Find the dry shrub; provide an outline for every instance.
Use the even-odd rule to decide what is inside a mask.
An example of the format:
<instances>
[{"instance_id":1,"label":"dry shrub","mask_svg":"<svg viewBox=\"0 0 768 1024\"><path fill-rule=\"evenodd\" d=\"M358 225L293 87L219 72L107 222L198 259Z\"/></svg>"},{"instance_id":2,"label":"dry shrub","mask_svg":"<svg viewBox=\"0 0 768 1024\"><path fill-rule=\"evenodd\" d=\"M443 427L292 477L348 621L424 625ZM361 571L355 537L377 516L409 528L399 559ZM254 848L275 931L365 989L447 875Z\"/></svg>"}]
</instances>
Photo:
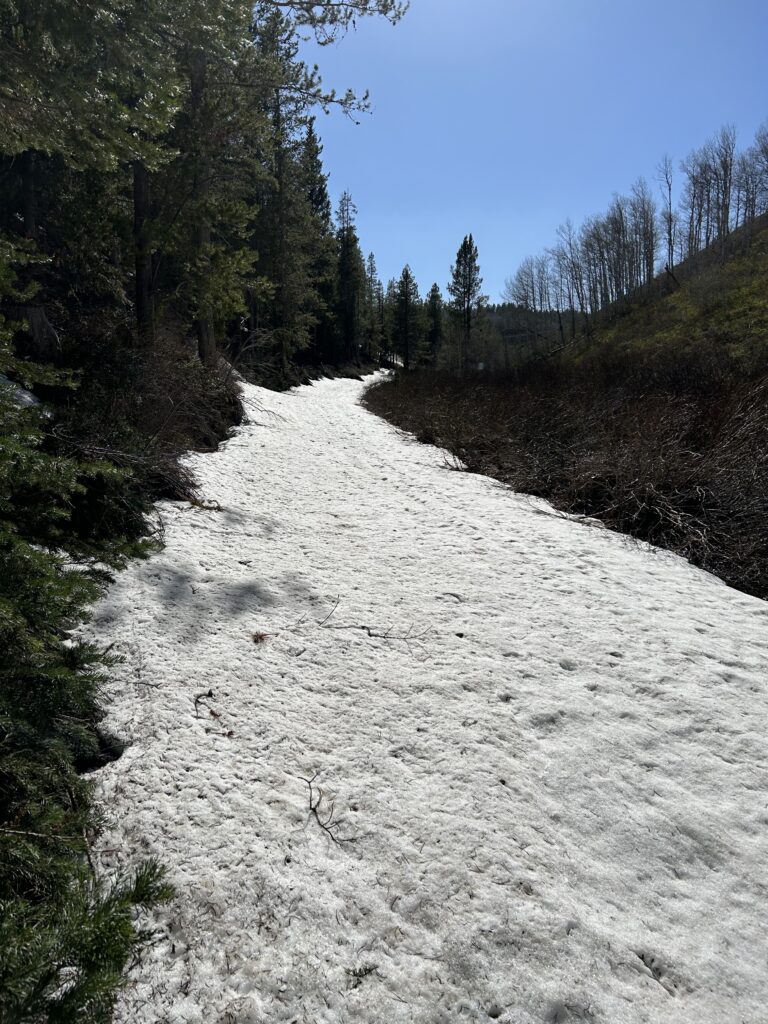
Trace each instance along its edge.
<instances>
[{"instance_id":1,"label":"dry shrub","mask_svg":"<svg viewBox=\"0 0 768 1024\"><path fill-rule=\"evenodd\" d=\"M80 464L113 467L114 472L87 471L87 487L72 500L71 529L91 543L106 542L119 537L138 544L145 535L157 536L151 509L154 501L161 498L194 502L201 501L195 480L182 455L191 448L210 451L243 416L237 385L230 369L225 363L214 369L202 367L194 353L183 346L165 340L150 352L141 352L128 345L121 346L113 340L92 348L78 388L71 396L69 408L59 409L46 446L53 452L75 458Z\"/></svg>"},{"instance_id":2,"label":"dry shrub","mask_svg":"<svg viewBox=\"0 0 768 1024\"><path fill-rule=\"evenodd\" d=\"M680 554L746 592L768 598L768 381L734 381L717 353L699 352L688 359L684 353L663 359L643 358L530 365L510 379L459 379L424 373L402 375L367 391L366 406L422 440L448 448L473 471L492 475L519 491L545 497L560 509L601 519L608 526Z\"/></svg>"}]
</instances>

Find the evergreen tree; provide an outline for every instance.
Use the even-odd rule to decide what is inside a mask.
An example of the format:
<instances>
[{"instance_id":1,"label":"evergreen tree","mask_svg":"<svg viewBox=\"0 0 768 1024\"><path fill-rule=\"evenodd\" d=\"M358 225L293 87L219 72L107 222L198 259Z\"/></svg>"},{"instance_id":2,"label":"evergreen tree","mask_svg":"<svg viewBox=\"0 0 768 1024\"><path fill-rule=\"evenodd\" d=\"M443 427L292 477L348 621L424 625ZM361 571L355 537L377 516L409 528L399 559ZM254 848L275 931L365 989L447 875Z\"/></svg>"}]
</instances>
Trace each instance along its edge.
<instances>
[{"instance_id":1,"label":"evergreen tree","mask_svg":"<svg viewBox=\"0 0 768 1024\"><path fill-rule=\"evenodd\" d=\"M386 303L385 292L381 280L377 280L376 286L375 299L376 317L377 325L376 329L379 342L379 352L378 356L379 362L386 357L391 350L391 346L387 337Z\"/></svg>"},{"instance_id":2,"label":"evergreen tree","mask_svg":"<svg viewBox=\"0 0 768 1024\"><path fill-rule=\"evenodd\" d=\"M369 361L375 362L380 358L383 336L382 313L382 286L379 278L374 254L370 252L366 262L366 280L365 284L363 332L365 353Z\"/></svg>"},{"instance_id":3,"label":"evergreen tree","mask_svg":"<svg viewBox=\"0 0 768 1024\"><path fill-rule=\"evenodd\" d=\"M444 302L438 284L434 282L428 294L425 306L425 318L426 322L425 335L425 352L424 357L426 364L434 367L437 363L438 356L444 341L445 332L444 319Z\"/></svg>"},{"instance_id":4,"label":"evergreen tree","mask_svg":"<svg viewBox=\"0 0 768 1024\"><path fill-rule=\"evenodd\" d=\"M394 326L394 338L396 347L403 360L403 366L406 371L417 361L421 342L423 337L423 320L418 287L410 267L405 265L397 285L395 305Z\"/></svg>"},{"instance_id":5,"label":"evergreen tree","mask_svg":"<svg viewBox=\"0 0 768 1024\"><path fill-rule=\"evenodd\" d=\"M293 2L284 2L279 5L289 10L296 26L311 28L322 45L333 42L361 17L380 16L395 24L407 11L409 0L331 0L316 2L312 0L293 0Z\"/></svg>"},{"instance_id":6,"label":"evergreen tree","mask_svg":"<svg viewBox=\"0 0 768 1024\"><path fill-rule=\"evenodd\" d=\"M467 363L473 332L478 316L487 297L482 294L482 281L478 260L478 251L471 234L463 239L458 251L455 264L451 268L451 279L448 285L448 291L451 296L451 309L458 327L459 348L458 355L459 372L463 372Z\"/></svg>"},{"instance_id":7,"label":"evergreen tree","mask_svg":"<svg viewBox=\"0 0 768 1024\"><path fill-rule=\"evenodd\" d=\"M383 294L383 346L388 358L394 360L396 353L395 335L396 329L396 312L398 288L398 283L396 279L390 279Z\"/></svg>"},{"instance_id":8,"label":"evergreen tree","mask_svg":"<svg viewBox=\"0 0 768 1024\"><path fill-rule=\"evenodd\" d=\"M309 205L309 222L306 242L309 253L309 275L315 292L314 321L308 358L315 363L332 362L335 356L338 256L336 239L333 231L331 205L328 189L328 177L322 165L322 144L316 132L314 118L310 118L307 123L299 164L301 184Z\"/></svg>"},{"instance_id":9,"label":"evergreen tree","mask_svg":"<svg viewBox=\"0 0 768 1024\"><path fill-rule=\"evenodd\" d=\"M154 140L167 126L175 108L172 62L156 28L168 12L164 0L149 0L140 12L124 0L86 0L75 5L62 0L30 0L22 5L4 4L0 9L0 118L3 124L0 150L18 169L18 206L22 216L22 238L51 254L48 236L41 230L41 183L53 161L60 172L72 178L70 169L117 172L131 162L142 167L161 160L161 150ZM50 275L29 275L29 282L35 281L34 298L20 310L28 325L27 355L33 358L53 359L58 347L58 335L48 317L46 284Z\"/></svg>"},{"instance_id":10,"label":"evergreen tree","mask_svg":"<svg viewBox=\"0 0 768 1024\"><path fill-rule=\"evenodd\" d=\"M0 224L22 245L37 245L44 259L28 262L20 316L27 324L26 356L63 360L69 339L88 337L64 297L71 292L65 268L76 265L100 296L112 336L122 335L127 296L132 298L136 333L150 359L159 330L192 331L203 363L215 368L219 344L243 345L247 326L251 337L271 335L283 373L293 358L332 359L354 356L361 341L358 260L350 237L335 239L319 141L308 114L313 105L360 109L366 100L324 89L315 68L308 69L298 57L297 31L308 27L324 41L346 30L355 16L381 15L397 21L402 5L386 0L311 5L235 0L82 0L33 0L0 6L0 115L5 123L0 148ZM62 245L54 251L53 220L69 218ZM93 238L92 259L63 248ZM67 196L78 202L60 203L64 176Z\"/></svg>"},{"instance_id":11,"label":"evergreen tree","mask_svg":"<svg viewBox=\"0 0 768 1024\"><path fill-rule=\"evenodd\" d=\"M139 7L128 0L81 0L76 5L66 0L26 0L25 4L3 3L0 7L0 120L3 124L0 151L10 154L36 153L55 154L77 167L96 166L113 169L122 161L157 156L150 137L167 124L174 108L173 86L166 80L170 65L167 46L157 30L172 15L168 0L148 0ZM142 96L142 102L126 103L127 96Z\"/></svg>"},{"instance_id":12,"label":"evergreen tree","mask_svg":"<svg viewBox=\"0 0 768 1024\"><path fill-rule=\"evenodd\" d=\"M323 169L322 158L323 147L315 128L315 117L310 117L307 122L303 145L302 162L303 185L311 213L322 232L328 235L332 234L332 210L328 187L328 176Z\"/></svg>"},{"instance_id":13,"label":"evergreen tree","mask_svg":"<svg viewBox=\"0 0 768 1024\"><path fill-rule=\"evenodd\" d=\"M69 632L87 617L86 605L100 594L105 580L103 565L118 567L136 548L127 538L99 536L101 530L83 528L83 504L118 487L117 500L126 500L119 488L125 474L108 463L82 463L50 448L49 417L25 393L9 384L4 372L13 373L27 385L56 383L56 374L16 358L10 350L12 330L0 315L0 686L0 1021L82 1021L88 1024L107 1024L120 975L144 938L132 923L136 906L149 906L170 894L155 863L142 866L133 880L120 882L111 889L94 878L86 855L92 821L89 787L76 768L98 753L99 691L105 659L92 645L73 641ZM17 283L12 246L0 243L0 288L5 295L15 295ZM108 504L102 501L99 511L109 518Z\"/></svg>"},{"instance_id":14,"label":"evergreen tree","mask_svg":"<svg viewBox=\"0 0 768 1024\"><path fill-rule=\"evenodd\" d=\"M361 343L362 327L362 314L366 275L365 266L354 221L357 210L349 193L345 190L340 199L337 216L338 272L338 316L340 332L340 353L343 360L352 361L358 358Z\"/></svg>"},{"instance_id":15,"label":"evergreen tree","mask_svg":"<svg viewBox=\"0 0 768 1024\"><path fill-rule=\"evenodd\" d=\"M257 257L256 270L265 287L251 290L249 301L252 332L263 340L261 353L272 351L276 357L278 374L287 380L292 362L313 343L321 302L318 292L324 250L323 240L329 229L323 193L325 181L319 159L320 145L305 115L306 100L299 89L305 77L304 67L297 59L297 43L287 19L274 11L258 30L258 54L270 69L274 86L264 98L263 109L268 134L262 139L261 157L263 174L259 190L259 206L252 241Z\"/></svg>"}]
</instances>

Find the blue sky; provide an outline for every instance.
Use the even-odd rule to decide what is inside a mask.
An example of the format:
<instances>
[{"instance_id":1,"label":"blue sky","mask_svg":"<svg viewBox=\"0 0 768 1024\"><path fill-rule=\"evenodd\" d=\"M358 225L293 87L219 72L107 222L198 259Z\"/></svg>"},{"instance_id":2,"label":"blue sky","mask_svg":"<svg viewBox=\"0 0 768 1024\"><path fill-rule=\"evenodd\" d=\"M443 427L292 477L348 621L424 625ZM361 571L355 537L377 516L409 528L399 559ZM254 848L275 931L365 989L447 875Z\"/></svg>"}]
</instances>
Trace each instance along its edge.
<instances>
[{"instance_id":1,"label":"blue sky","mask_svg":"<svg viewBox=\"0 0 768 1024\"><path fill-rule=\"evenodd\" d=\"M307 46L307 58L319 62L326 85L371 92L373 111L357 125L338 113L317 117L333 199L348 188L359 209L358 226L364 251L374 250L384 282L409 262L423 292L436 280L444 290L457 249L465 233L472 232L478 245L486 292L497 301L505 280L525 256L538 253L554 241L557 226L569 216L576 223L607 206L613 193L627 191L640 174L651 180L665 151L678 160L728 121L736 126L740 147L750 143L758 125L768 119L768 0L516 0L412 0L411 10L396 28L378 20L364 21L340 43L323 49Z\"/></svg>"}]
</instances>

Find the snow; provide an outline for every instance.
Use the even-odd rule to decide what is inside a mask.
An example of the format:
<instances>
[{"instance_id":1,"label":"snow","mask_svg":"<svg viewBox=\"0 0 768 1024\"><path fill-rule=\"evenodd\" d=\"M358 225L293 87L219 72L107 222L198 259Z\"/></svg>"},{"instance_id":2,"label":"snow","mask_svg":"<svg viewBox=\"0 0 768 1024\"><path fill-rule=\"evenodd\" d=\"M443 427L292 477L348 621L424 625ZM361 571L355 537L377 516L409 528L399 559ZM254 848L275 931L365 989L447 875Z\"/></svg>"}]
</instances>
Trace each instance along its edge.
<instances>
[{"instance_id":1,"label":"snow","mask_svg":"<svg viewBox=\"0 0 768 1024\"><path fill-rule=\"evenodd\" d=\"M178 898L151 917L160 937L131 975L116 1017L127 1024L310 1023L449 1024L457 1021L754 1024L768 1022L768 801L766 786L768 605L732 590L681 560L558 513L543 502L512 493L487 478L456 471L443 452L408 439L358 406L362 383L325 381L282 395L244 385L250 421L216 453L191 458L206 495L221 511L168 503L161 506L167 541L163 552L126 570L98 608L90 633L126 655L108 694L108 728L130 743L122 758L94 776L107 823L98 854L105 873L155 854L168 865Z\"/></svg>"},{"instance_id":2,"label":"snow","mask_svg":"<svg viewBox=\"0 0 768 1024\"><path fill-rule=\"evenodd\" d=\"M7 388L12 401L19 406L26 407L40 405L40 400L31 392L20 385L13 382L4 374L0 372L0 389Z\"/></svg>"}]
</instances>

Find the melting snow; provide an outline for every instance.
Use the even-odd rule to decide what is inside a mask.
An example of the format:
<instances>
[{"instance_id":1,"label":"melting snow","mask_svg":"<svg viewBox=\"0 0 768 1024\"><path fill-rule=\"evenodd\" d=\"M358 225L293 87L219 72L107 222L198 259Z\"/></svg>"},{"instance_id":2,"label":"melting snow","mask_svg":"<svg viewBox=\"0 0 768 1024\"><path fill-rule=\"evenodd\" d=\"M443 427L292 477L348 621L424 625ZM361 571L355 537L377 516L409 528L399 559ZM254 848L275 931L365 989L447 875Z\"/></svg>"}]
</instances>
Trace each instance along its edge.
<instances>
[{"instance_id":1,"label":"melting snow","mask_svg":"<svg viewBox=\"0 0 768 1024\"><path fill-rule=\"evenodd\" d=\"M98 773L98 791L109 820L99 856L106 872L152 853L168 865L179 896L153 918L162 936L133 972L117 1016L130 1024L309 1022L313 1024L452 1024L457 1021L754 1024L768 1020L768 798L766 784L768 605L739 593L683 562L509 492L489 479L455 471L440 450L417 444L359 407L360 382L326 381L282 395L244 386L250 421L217 453L192 458L205 494L221 511L164 503L165 551L125 571L98 610L91 632L127 655L109 695L108 726L131 744L121 759Z\"/></svg>"}]
</instances>

